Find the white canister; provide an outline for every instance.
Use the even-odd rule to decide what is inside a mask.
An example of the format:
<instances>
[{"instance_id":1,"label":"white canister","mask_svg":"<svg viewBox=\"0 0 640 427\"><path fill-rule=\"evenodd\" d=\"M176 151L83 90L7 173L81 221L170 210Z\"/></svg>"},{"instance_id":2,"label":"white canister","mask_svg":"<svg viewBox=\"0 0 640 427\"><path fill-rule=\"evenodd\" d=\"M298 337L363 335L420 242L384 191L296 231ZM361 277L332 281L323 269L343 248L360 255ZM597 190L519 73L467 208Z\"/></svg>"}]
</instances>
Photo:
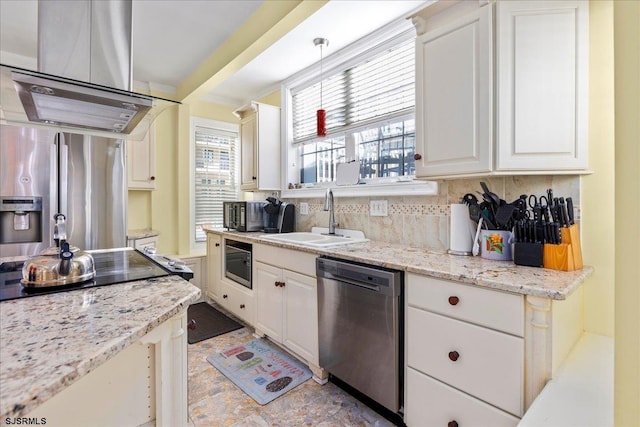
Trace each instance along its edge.
<instances>
[{"instance_id":1,"label":"white canister","mask_svg":"<svg viewBox=\"0 0 640 427\"><path fill-rule=\"evenodd\" d=\"M469 219L469 209L467 205L463 204L451 204L450 225L450 243L448 253L455 255L471 255L472 253L473 239L475 231L475 224Z\"/></svg>"}]
</instances>

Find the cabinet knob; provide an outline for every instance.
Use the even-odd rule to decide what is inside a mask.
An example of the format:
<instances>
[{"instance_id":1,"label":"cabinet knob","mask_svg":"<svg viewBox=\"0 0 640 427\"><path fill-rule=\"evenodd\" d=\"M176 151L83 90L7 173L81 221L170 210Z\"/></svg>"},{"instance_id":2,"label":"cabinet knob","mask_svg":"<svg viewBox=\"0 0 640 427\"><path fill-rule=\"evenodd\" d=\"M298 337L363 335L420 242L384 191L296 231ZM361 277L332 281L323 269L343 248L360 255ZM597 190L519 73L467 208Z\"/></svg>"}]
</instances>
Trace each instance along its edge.
<instances>
[{"instance_id":1,"label":"cabinet knob","mask_svg":"<svg viewBox=\"0 0 640 427\"><path fill-rule=\"evenodd\" d=\"M220 243L215 243L216 248L217 247L220 247Z\"/></svg>"},{"instance_id":2,"label":"cabinet knob","mask_svg":"<svg viewBox=\"0 0 640 427\"><path fill-rule=\"evenodd\" d=\"M152 181L153 181L157 178L155 176L151 176L149 179Z\"/></svg>"},{"instance_id":3,"label":"cabinet knob","mask_svg":"<svg viewBox=\"0 0 640 427\"><path fill-rule=\"evenodd\" d=\"M422 159L422 155L418 153L417 153L415 154L414 155L414 160L418 160Z\"/></svg>"},{"instance_id":4,"label":"cabinet knob","mask_svg":"<svg viewBox=\"0 0 640 427\"><path fill-rule=\"evenodd\" d=\"M453 306L457 305L459 302L459 297L455 296L450 296L448 299L449 304Z\"/></svg>"},{"instance_id":5,"label":"cabinet knob","mask_svg":"<svg viewBox=\"0 0 640 427\"><path fill-rule=\"evenodd\" d=\"M460 356L458 352L456 351L452 351L448 353L448 355L449 359L454 362L458 360Z\"/></svg>"},{"instance_id":6,"label":"cabinet knob","mask_svg":"<svg viewBox=\"0 0 640 427\"><path fill-rule=\"evenodd\" d=\"M274 285L275 287L279 287L280 286L280 282L276 281L275 280Z\"/></svg>"},{"instance_id":7,"label":"cabinet knob","mask_svg":"<svg viewBox=\"0 0 640 427\"><path fill-rule=\"evenodd\" d=\"M197 328L197 324L195 320L196 319L192 319L188 322L187 327L187 329L191 330L195 330Z\"/></svg>"},{"instance_id":8,"label":"cabinet knob","mask_svg":"<svg viewBox=\"0 0 640 427\"><path fill-rule=\"evenodd\" d=\"M258 178L256 176L252 176L252 180L256 180Z\"/></svg>"},{"instance_id":9,"label":"cabinet knob","mask_svg":"<svg viewBox=\"0 0 640 427\"><path fill-rule=\"evenodd\" d=\"M458 425L457 421L453 420L449 422L448 421L447 427L458 427Z\"/></svg>"},{"instance_id":10,"label":"cabinet knob","mask_svg":"<svg viewBox=\"0 0 640 427\"><path fill-rule=\"evenodd\" d=\"M228 297L228 295L227 294L223 294L223 299L227 299Z\"/></svg>"},{"instance_id":11,"label":"cabinet knob","mask_svg":"<svg viewBox=\"0 0 640 427\"><path fill-rule=\"evenodd\" d=\"M240 309L244 309L245 307L245 305L244 304L240 304L239 308L240 306Z\"/></svg>"}]
</instances>

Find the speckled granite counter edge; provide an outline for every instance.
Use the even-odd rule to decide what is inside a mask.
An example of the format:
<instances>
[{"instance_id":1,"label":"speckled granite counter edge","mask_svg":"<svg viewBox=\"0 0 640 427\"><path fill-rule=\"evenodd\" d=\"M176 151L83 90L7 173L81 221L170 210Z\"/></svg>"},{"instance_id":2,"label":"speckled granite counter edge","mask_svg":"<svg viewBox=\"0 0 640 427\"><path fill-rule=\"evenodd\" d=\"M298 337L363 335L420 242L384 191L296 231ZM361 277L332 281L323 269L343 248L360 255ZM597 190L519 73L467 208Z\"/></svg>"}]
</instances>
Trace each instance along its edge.
<instances>
[{"instance_id":1,"label":"speckled granite counter edge","mask_svg":"<svg viewBox=\"0 0 640 427\"><path fill-rule=\"evenodd\" d=\"M59 368L65 372L43 380L42 383L33 385L29 379L29 387L20 387L16 390L7 391L16 387L12 383L12 378L6 378L6 373L12 368L7 366L12 362L4 356L2 362L4 366L1 370L3 379L2 390L0 390L1 402L0 419L23 416L87 374L94 370L130 345L146 335L162 323L185 311L191 303L196 301L200 295L199 289L178 277L170 276L160 279L170 285L177 280L190 285L187 292L172 303L158 315L146 321L141 321L118 336L110 338L86 357L64 362ZM13 308L21 304L26 304L30 298L1 302L0 307L2 317ZM95 292L117 292L119 286L134 286L147 282L143 280L91 289ZM9 342L16 347L22 344L17 336L12 338L10 333L2 333L4 347ZM73 292L86 292L83 290L49 295L57 298ZM14 378L13 382L24 381L24 378ZM2 329L6 327L7 322L3 321ZM48 294L36 298L48 298ZM34 311L31 315L37 315Z\"/></svg>"},{"instance_id":2,"label":"speckled granite counter edge","mask_svg":"<svg viewBox=\"0 0 640 427\"><path fill-rule=\"evenodd\" d=\"M266 234L259 232L242 232L205 228L206 232L238 240L269 245L321 255L331 256L347 260L396 269L440 279L450 280L491 289L563 301L593 273L593 268L588 266L576 271L568 272L539 268L518 266L509 261L497 261L487 260L480 257L459 256L400 245L371 241L327 248L318 248L284 242L275 241L261 238Z\"/></svg>"}]
</instances>

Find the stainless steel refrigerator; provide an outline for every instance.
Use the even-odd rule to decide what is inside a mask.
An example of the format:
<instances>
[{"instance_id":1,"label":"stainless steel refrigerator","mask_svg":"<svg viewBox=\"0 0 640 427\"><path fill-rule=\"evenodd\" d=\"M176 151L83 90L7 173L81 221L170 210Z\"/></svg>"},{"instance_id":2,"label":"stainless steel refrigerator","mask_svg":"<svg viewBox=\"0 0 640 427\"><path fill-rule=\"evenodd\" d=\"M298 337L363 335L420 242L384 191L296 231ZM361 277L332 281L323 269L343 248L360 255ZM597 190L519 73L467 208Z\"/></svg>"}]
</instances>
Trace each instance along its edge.
<instances>
[{"instance_id":1,"label":"stainless steel refrigerator","mask_svg":"<svg viewBox=\"0 0 640 427\"><path fill-rule=\"evenodd\" d=\"M68 133L61 133L51 130L5 125L0 127L0 256L34 255L53 245L53 215L59 212L66 216L68 241L81 249L99 249L126 246L126 231L127 195L125 161L125 144L123 140Z\"/></svg>"}]
</instances>

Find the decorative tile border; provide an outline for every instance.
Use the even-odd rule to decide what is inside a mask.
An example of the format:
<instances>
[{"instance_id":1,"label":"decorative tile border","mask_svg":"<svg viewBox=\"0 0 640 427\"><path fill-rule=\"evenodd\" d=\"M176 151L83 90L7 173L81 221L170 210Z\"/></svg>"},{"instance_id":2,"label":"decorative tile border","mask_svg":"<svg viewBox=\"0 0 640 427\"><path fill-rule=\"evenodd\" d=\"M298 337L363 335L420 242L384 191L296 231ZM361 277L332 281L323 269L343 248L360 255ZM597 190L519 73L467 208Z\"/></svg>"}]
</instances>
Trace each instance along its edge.
<instances>
[{"instance_id":1,"label":"decorative tile border","mask_svg":"<svg viewBox=\"0 0 640 427\"><path fill-rule=\"evenodd\" d=\"M388 215L427 215L446 216L450 215L450 205L407 204L397 203L390 203L388 206ZM334 212L337 214L358 214L369 215L369 204L344 204L336 203ZM314 214L323 211L324 204L308 203L309 214ZM299 212L299 204L296 207Z\"/></svg>"}]
</instances>

